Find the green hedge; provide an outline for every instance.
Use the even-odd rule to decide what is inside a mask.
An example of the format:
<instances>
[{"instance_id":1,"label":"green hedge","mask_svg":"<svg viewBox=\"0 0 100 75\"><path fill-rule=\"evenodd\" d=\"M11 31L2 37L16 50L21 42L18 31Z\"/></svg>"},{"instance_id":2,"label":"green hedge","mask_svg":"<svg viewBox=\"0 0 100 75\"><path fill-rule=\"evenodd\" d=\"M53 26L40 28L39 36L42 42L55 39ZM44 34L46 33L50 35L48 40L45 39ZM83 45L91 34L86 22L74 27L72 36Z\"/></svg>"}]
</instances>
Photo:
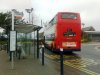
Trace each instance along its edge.
<instances>
[{"instance_id":1,"label":"green hedge","mask_svg":"<svg viewBox=\"0 0 100 75\"><path fill-rule=\"evenodd\" d=\"M0 45L7 44L7 41L0 41Z\"/></svg>"},{"instance_id":2,"label":"green hedge","mask_svg":"<svg viewBox=\"0 0 100 75\"><path fill-rule=\"evenodd\" d=\"M89 39L82 39L81 42L84 43L92 41Z\"/></svg>"}]
</instances>

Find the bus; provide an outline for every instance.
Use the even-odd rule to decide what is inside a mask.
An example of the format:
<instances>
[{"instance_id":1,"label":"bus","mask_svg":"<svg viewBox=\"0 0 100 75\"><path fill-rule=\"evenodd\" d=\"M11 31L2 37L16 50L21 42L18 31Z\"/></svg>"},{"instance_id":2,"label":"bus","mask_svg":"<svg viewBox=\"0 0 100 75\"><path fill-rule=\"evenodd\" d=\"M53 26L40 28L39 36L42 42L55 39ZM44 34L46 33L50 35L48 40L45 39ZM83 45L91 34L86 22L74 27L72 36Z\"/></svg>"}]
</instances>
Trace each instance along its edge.
<instances>
[{"instance_id":1,"label":"bus","mask_svg":"<svg viewBox=\"0 0 100 75\"><path fill-rule=\"evenodd\" d=\"M80 51L81 49L81 24L80 15L79 13L69 12L58 12L55 17L51 20L45 28L44 33L45 39L45 43L46 47L47 47L53 51L60 51L60 48L63 48L63 51L70 51L68 52L76 51Z\"/></svg>"}]
</instances>

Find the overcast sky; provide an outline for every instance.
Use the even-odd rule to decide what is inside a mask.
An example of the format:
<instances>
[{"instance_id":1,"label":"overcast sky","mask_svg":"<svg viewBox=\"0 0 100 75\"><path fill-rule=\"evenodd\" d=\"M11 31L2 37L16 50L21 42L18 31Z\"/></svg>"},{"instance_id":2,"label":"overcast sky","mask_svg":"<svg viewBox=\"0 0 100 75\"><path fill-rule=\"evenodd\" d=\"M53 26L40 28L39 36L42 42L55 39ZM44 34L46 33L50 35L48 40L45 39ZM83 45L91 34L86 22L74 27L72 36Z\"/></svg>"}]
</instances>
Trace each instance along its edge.
<instances>
[{"instance_id":1,"label":"overcast sky","mask_svg":"<svg viewBox=\"0 0 100 75\"><path fill-rule=\"evenodd\" d=\"M32 0L32 4L35 10L34 12L39 16L40 16L41 19L43 19L43 21L50 21L51 17L52 19L56 13L61 11L70 12L79 12L81 16L82 23L84 23L86 28L88 26L93 26L95 29L99 31L100 29L100 0Z\"/></svg>"},{"instance_id":2,"label":"overcast sky","mask_svg":"<svg viewBox=\"0 0 100 75\"><path fill-rule=\"evenodd\" d=\"M31 1L32 0L0 0L0 9L19 9L30 8L32 6Z\"/></svg>"},{"instance_id":3,"label":"overcast sky","mask_svg":"<svg viewBox=\"0 0 100 75\"><path fill-rule=\"evenodd\" d=\"M40 22L41 18L44 22L49 21L54 17L57 12L62 12L60 11L64 12L62 11L67 12L76 12L80 13L81 17L82 24L83 23L84 23L86 28L88 26L92 26L98 31L100 31L100 0L0 0L0 10L3 9L21 9L32 8L30 7L34 8L34 13L36 17L33 18L36 18L37 22Z\"/></svg>"}]
</instances>

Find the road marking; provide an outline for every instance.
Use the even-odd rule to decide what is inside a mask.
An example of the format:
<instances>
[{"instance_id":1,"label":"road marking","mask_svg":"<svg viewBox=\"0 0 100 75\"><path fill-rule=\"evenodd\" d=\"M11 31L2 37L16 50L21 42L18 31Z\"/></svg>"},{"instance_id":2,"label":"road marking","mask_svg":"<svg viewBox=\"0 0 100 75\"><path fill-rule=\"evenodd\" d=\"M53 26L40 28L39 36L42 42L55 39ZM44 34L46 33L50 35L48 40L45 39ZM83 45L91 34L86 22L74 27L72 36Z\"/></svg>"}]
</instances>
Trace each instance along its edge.
<instances>
[{"instance_id":1,"label":"road marking","mask_svg":"<svg viewBox=\"0 0 100 75\"><path fill-rule=\"evenodd\" d=\"M51 59L59 59L60 57L60 55L48 55L53 58ZM75 58L75 56L68 55L70 56L64 55L65 60L67 58Z\"/></svg>"},{"instance_id":2,"label":"road marking","mask_svg":"<svg viewBox=\"0 0 100 75\"><path fill-rule=\"evenodd\" d=\"M86 73L90 75L100 75L100 74L85 68L88 66L94 65L98 65L98 63L93 60L88 58L84 58L80 59L76 58L78 59L65 60L64 63L64 65L66 65L81 71ZM60 55L51 55L45 54L45 56L51 59L59 59L60 57ZM74 57L75 59L75 56L70 56L64 55L64 58L73 58Z\"/></svg>"},{"instance_id":3,"label":"road marking","mask_svg":"<svg viewBox=\"0 0 100 75\"><path fill-rule=\"evenodd\" d=\"M86 67L91 65L98 65L98 63L94 61L93 59L89 59L89 58L82 58L82 59L79 59L77 58L77 59L66 60L64 61L64 65L66 65L71 67L83 72L84 72L90 75L100 75L99 73L96 73L97 72L91 71L92 70L86 69ZM51 59L59 59L60 58L60 55L48 55L48 54L44 53L45 56ZM67 55L64 55L64 58L75 58L75 56L67 56ZM70 62L73 61L73 63ZM80 64L78 62L81 62ZM75 62L77 63L75 64ZM41 51L41 50L40 50ZM74 64L73 64L74 63Z\"/></svg>"},{"instance_id":4,"label":"road marking","mask_svg":"<svg viewBox=\"0 0 100 75\"><path fill-rule=\"evenodd\" d=\"M64 64L68 66L72 67L81 71L91 75L100 75L100 74L87 69L80 66L78 66L74 65L67 61L64 61Z\"/></svg>"},{"instance_id":5,"label":"road marking","mask_svg":"<svg viewBox=\"0 0 100 75\"><path fill-rule=\"evenodd\" d=\"M80 64L83 65L83 67L86 67L86 66L91 66L91 65L98 65L98 63L96 62L93 59L89 59L89 58L82 58L80 59L80 58L78 58L77 57L75 58L75 56L67 56L67 55L64 55L64 59L65 59L71 63L78 65ZM51 58L51 59L60 59L60 55L48 55L47 53L46 55L48 58ZM69 58L69 59L66 58ZM71 59L70 58L71 58ZM70 60L69 59L70 59Z\"/></svg>"}]
</instances>

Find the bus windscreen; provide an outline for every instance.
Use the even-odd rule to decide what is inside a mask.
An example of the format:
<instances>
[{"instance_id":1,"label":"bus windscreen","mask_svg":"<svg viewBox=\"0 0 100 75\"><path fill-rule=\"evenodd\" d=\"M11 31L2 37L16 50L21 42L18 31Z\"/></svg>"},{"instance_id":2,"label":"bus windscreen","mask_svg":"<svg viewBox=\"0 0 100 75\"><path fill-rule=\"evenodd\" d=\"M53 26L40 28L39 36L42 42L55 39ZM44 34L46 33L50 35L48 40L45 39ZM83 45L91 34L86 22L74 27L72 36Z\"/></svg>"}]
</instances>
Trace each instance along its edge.
<instances>
[{"instance_id":1,"label":"bus windscreen","mask_svg":"<svg viewBox=\"0 0 100 75\"><path fill-rule=\"evenodd\" d=\"M68 13L62 13L62 14L61 18L64 19L77 19L77 15L76 14Z\"/></svg>"}]
</instances>

